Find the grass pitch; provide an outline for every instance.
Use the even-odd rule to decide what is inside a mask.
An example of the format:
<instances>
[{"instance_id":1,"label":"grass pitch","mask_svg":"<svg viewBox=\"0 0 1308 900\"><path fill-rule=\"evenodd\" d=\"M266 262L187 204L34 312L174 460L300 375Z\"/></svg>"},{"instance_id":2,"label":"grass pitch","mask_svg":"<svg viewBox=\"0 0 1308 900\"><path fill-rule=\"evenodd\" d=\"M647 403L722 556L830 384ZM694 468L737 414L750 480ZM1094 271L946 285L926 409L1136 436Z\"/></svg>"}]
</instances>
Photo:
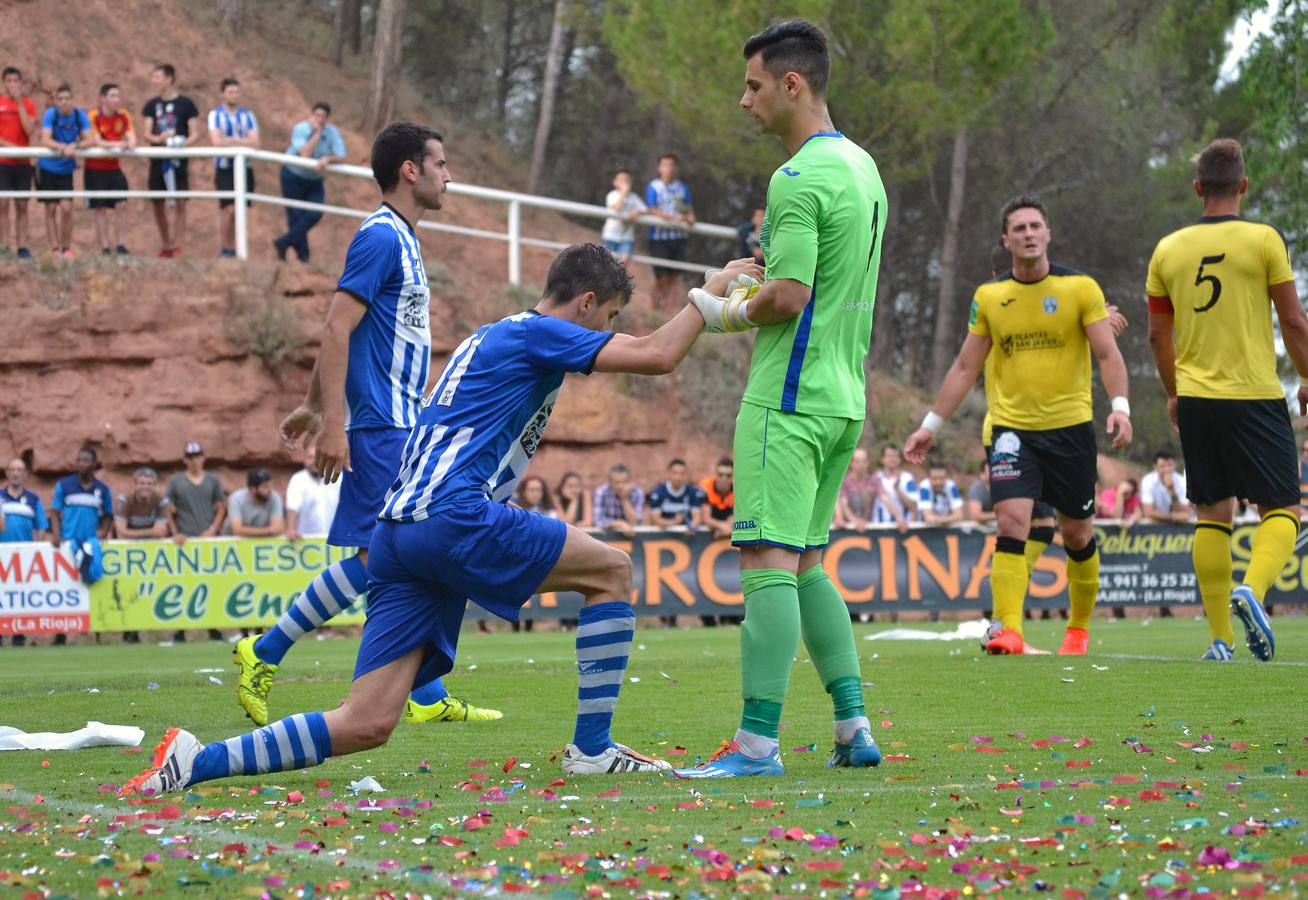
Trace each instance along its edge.
<instances>
[{"instance_id":1,"label":"grass pitch","mask_svg":"<svg viewBox=\"0 0 1308 900\"><path fill-rule=\"evenodd\" d=\"M1277 663L1257 664L1242 649L1235 664L1200 663L1207 630L1195 620L1095 620L1090 657L985 658L974 643L869 642L860 640L869 717L887 760L876 771L827 770L830 706L801 647L782 733L785 778L705 782L635 777L564 779L553 756L571 737L577 681L570 634L466 634L450 687L458 694L505 711L500 723L401 726L387 747L306 770L201 785L182 795L131 803L115 799L111 790L141 769L165 725L183 725L208 741L250 729L236 703L229 648L206 643L165 648L118 645L0 650L0 722L32 731L71 730L90 720L142 726L148 734L140 751L0 752L0 884L13 896L250 896L491 895L700 897L742 894L876 897L1051 890L1064 897L1294 894L1308 887L1308 618L1280 617ZM617 739L687 766L733 733L738 717L737 629L638 632L613 734ZM346 691L356 640L304 642L289 655L271 696L273 715L335 707ZM1062 623L1032 622L1026 632L1036 646L1057 647ZM385 791L355 795L348 784L370 774Z\"/></svg>"}]
</instances>

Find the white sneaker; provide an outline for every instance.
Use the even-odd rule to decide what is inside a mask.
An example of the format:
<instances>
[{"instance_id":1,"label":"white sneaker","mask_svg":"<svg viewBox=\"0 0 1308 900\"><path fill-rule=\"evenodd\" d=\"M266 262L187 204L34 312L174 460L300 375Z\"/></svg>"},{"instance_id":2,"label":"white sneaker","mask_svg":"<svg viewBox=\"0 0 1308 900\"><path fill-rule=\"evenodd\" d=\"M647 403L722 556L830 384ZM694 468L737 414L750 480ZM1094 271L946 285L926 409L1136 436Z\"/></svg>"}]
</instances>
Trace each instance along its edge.
<instances>
[{"instance_id":1,"label":"white sneaker","mask_svg":"<svg viewBox=\"0 0 1308 900\"><path fill-rule=\"evenodd\" d=\"M671 771L671 765L666 761L652 758L638 753L622 744L615 744L597 755L591 756L584 754L575 744L569 744L564 751L562 766L564 774L571 775L615 774L622 773L644 773L663 774Z\"/></svg>"},{"instance_id":2,"label":"white sneaker","mask_svg":"<svg viewBox=\"0 0 1308 900\"><path fill-rule=\"evenodd\" d=\"M155 749L151 767L132 779L120 788L118 796L140 795L149 796L182 790L190 781L195 759L204 745L192 734L180 728L172 728L165 732L164 737Z\"/></svg>"}]
</instances>

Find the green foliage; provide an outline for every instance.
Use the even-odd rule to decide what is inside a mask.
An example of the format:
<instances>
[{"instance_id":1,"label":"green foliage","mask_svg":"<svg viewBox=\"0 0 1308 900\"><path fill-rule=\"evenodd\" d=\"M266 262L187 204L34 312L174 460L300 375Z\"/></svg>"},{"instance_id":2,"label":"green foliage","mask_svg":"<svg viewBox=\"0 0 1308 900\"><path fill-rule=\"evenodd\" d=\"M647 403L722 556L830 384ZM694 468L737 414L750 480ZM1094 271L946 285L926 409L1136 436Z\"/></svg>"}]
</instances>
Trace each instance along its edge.
<instances>
[{"instance_id":1,"label":"green foliage","mask_svg":"<svg viewBox=\"0 0 1308 900\"><path fill-rule=\"evenodd\" d=\"M274 373L305 347L307 340L302 327L285 301L272 293L247 294L243 293L237 295L229 308L225 329L227 340L236 348L260 359L267 368Z\"/></svg>"}]
</instances>

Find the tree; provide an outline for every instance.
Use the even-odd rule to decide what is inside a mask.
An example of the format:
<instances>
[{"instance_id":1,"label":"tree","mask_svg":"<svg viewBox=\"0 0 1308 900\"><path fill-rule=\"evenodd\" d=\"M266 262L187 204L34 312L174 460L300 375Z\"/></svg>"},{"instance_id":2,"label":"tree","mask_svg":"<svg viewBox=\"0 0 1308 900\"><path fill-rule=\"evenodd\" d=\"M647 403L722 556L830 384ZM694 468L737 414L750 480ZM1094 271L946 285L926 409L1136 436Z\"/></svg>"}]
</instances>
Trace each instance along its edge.
<instances>
[{"instance_id":1,"label":"tree","mask_svg":"<svg viewBox=\"0 0 1308 900\"><path fill-rule=\"evenodd\" d=\"M361 51L362 19L362 0L338 0L335 10L333 36L329 51L335 65L339 66L343 63L344 50L348 46L352 55L356 55Z\"/></svg>"},{"instance_id":2,"label":"tree","mask_svg":"<svg viewBox=\"0 0 1308 900\"><path fill-rule=\"evenodd\" d=\"M527 188L530 194L538 191L550 133L553 125L555 103L561 69L563 65L564 21L567 5L566 0L555 0L549 45L546 58L543 84L539 106L539 115L534 137Z\"/></svg>"},{"instance_id":3,"label":"tree","mask_svg":"<svg viewBox=\"0 0 1308 900\"><path fill-rule=\"evenodd\" d=\"M394 107L394 100L401 72L404 20L408 0L379 0L379 4L373 49L373 56L367 107L365 111L364 131L370 135L376 134L390 121Z\"/></svg>"},{"instance_id":4,"label":"tree","mask_svg":"<svg viewBox=\"0 0 1308 900\"><path fill-rule=\"evenodd\" d=\"M231 35L239 35L243 33L246 23L246 11L245 0L217 0L217 11L220 25Z\"/></svg>"}]
</instances>

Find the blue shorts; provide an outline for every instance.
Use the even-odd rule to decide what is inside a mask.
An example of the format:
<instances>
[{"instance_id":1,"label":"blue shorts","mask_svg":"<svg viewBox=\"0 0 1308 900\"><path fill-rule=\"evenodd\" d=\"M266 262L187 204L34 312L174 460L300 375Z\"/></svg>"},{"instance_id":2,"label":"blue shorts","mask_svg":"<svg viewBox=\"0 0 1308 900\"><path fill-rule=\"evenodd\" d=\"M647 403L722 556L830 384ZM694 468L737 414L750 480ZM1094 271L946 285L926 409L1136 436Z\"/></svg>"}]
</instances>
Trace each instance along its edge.
<instances>
[{"instance_id":1,"label":"blue shorts","mask_svg":"<svg viewBox=\"0 0 1308 900\"><path fill-rule=\"evenodd\" d=\"M467 599L510 622L517 622L520 608L538 589L561 555L568 530L564 522L505 504L484 500L438 509L429 519L411 523L380 521L370 542L368 563L369 595L366 620L354 675L356 679L419 648L426 649L415 685L425 684L451 670Z\"/></svg>"},{"instance_id":2,"label":"blue shorts","mask_svg":"<svg viewBox=\"0 0 1308 900\"><path fill-rule=\"evenodd\" d=\"M354 429L347 433L351 470L342 474L338 506L329 530L327 541L332 546L363 548L368 547L379 514L383 507L386 495L396 478L410 432L401 428Z\"/></svg>"},{"instance_id":3,"label":"blue shorts","mask_svg":"<svg viewBox=\"0 0 1308 900\"><path fill-rule=\"evenodd\" d=\"M634 241L626 240L619 241L615 240L603 239L603 246L616 256L631 256L634 249Z\"/></svg>"}]
</instances>

